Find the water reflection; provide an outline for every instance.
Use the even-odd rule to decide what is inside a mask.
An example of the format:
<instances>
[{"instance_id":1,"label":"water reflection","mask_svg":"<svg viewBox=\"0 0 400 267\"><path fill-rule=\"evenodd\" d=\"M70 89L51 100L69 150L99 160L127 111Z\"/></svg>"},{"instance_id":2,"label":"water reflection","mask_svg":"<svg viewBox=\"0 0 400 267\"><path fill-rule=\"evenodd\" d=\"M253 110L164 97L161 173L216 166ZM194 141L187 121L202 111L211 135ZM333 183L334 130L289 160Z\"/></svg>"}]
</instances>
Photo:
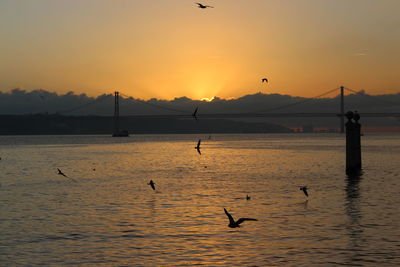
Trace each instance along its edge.
<instances>
[{"instance_id":1,"label":"water reflection","mask_svg":"<svg viewBox=\"0 0 400 267\"><path fill-rule=\"evenodd\" d=\"M349 219L347 225L347 229L349 240L348 247L348 251L351 252L349 256L349 262L354 262L358 260L357 256L362 248L362 243L366 241L362 239L363 227L361 223L362 217L362 213L360 205L361 194L360 191L360 183L362 179L361 177L362 173L357 175L348 175L346 179L346 189L345 187L346 195L346 213Z\"/></svg>"}]
</instances>

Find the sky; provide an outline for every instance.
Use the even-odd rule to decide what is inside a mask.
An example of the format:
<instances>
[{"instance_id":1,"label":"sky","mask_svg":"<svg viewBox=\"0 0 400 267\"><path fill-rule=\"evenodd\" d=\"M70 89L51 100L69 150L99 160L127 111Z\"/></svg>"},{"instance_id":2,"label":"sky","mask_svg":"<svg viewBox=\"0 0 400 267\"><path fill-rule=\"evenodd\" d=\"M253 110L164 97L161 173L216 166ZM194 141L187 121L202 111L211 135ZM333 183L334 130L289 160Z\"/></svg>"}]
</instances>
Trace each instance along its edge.
<instances>
[{"instance_id":1,"label":"sky","mask_svg":"<svg viewBox=\"0 0 400 267\"><path fill-rule=\"evenodd\" d=\"M400 92L400 0L209 0L200 2L215 7L206 9L197 8L195 1L181 0L64 0L0 0L0 90L4 92L17 87L29 90L41 88L58 93L72 91L93 96L117 90L135 98L148 99L152 98L167 99L184 96L194 99L210 99L215 96L230 99L257 92L287 94L295 96L312 97L342 85L357 90L363 89L369 94L388 94ZM268 78L269 83L260 83L263 77Z\"/></svg>"}]
</instances>

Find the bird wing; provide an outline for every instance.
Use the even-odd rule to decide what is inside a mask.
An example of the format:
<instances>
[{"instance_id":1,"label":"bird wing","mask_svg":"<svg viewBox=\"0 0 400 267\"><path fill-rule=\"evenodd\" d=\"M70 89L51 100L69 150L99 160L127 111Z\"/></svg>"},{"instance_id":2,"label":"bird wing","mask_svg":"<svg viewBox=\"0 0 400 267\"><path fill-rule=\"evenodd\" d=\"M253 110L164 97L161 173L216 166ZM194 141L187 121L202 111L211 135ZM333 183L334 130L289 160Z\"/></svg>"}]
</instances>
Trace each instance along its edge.
<instances>
[{"instance_id":1,"label":"bird wing","mask_svg":"<svg viewBox=\"0 0 400 267\"><path fill-rule=\"evenodd\" d=\"M197 144L197 148L200 148L201 140L200 138Z\"/></svg>"},{"instance_id":2,"label":"bird wing","mask_svg":"<svg viewBox=\"0 0 400 267\"><path fill-rule=\"evenodd\" d=\"M155 190L155 187L153 183L151 184L150 184L153 190Z\"/></svg>"},{"instance_id":3,"label":"bird wing","mask_svg":"<svg viewBox=\"0 0 400 267\"><path fill-rule=\"evenodd\" d=\"M235 224L235 222L232 216L228 213L226 209L224 208L225 213L228 217L229 218L230 224Z\"/></svg>"},{"instance_id":4,"label":"bird wing","mask_svg":"<svg viewBox=\"0 0 400 267\"><path fill-rule=\"evenodd\" d=\"M199 147L196 148L196 149L199 154L201 155L201 152Z\"/></svg>"},{"instance_id":5,"label":"bird wing","mask_svg":"<svg viewBox=\"0 0 400 267\"><path fill-rule=\"evenodd\" d=\"M304 195L305 194L308 198L308 194L306 186L305 188L303 188Z\"/></svg>"},{"instance_id":6,"label":"bird wing","mask_svg":"<svg viewBox=\"0 0 400 267\"><path fill-rule=\"evenodd\" d=\"M195 112L194 110L193 116L196 116L198 109L198 107L196 107Z\"/></svg>"},{"instance_id":7,"label":"bird wing","mask_svg":"<svg viewBox=\"0 0 400 267\"><path fill-rule=\"evenodd\" d=\"M236 222L238 225L245 221L259 221L257 219L251 218L241 218Z\"/></svg>"}]
</instances>

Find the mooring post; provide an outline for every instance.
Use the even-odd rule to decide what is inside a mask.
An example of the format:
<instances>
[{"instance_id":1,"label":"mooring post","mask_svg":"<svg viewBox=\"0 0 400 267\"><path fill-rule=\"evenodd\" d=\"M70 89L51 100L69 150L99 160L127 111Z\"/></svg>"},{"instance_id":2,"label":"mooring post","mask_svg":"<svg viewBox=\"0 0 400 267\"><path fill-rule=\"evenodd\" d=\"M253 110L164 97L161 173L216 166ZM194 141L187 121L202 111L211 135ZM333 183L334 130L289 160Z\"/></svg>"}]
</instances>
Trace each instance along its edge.
<instances>
[{"instance_id":1,"label":"mooring post","mask_svg":"<svg viewBox=\"0 0 400 267\"><path fill-rule=\"evenodd\" d=\"M113 136L118 136L119 132L119 93L120 92L116 91L114 93L115 98L114 99L114 129Z\"/></svg>"},{"instance_id":2,"label":"mooring post","mask_svg":"<svg viewBox=\"0 0 400 267\"><path fill-rule=\"evenodd\" d=\"M346 174L356 174L361 172L362 165L361 162L361 126L359 123L360 116L357 111L353 112L349 111L345 114L348 120L346 124L345 123L346 129ZM351 120L354 119L354 122Z\"/></svg>"},{"instance_id":3,"label":"mooring post","mask_svg":"<svg viewBox=\"0 0 400 267\"><path fill-rule=\"evenodd\" d=\"M340 132L343 133L344 133L345 128L344 121L344 115L345 117L344 110L344 86L341 86L340 89Z\"/></svg>"}]
</instances>

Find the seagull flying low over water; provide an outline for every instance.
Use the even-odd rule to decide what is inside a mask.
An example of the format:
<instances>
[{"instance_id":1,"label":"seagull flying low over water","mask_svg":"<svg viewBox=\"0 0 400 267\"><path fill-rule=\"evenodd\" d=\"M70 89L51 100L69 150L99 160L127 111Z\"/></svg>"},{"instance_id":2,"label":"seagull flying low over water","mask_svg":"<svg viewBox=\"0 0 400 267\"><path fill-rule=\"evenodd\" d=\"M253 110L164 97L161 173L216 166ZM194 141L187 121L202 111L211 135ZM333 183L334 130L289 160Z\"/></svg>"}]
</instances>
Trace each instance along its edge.
<instances>
[{"instance_id":1,"label":"seagull flying low over water","mask_svg":"<svg viewBox=\"0 0 400 267\"><path fill-rule=\"evenodd\" d=\"M199 140L196 147L194 147L201 156L200 146L201 142L201 139L199 139Z\"/></svg>"},{"instance_id":2,"label":"seagull flying low over water","mask_svg":"<svg viewBox=\"0 0 400 267\"><path fill-rule=\"evenodd\" d=\"M154 191L155 189L155 184L151 179L150 182L147 184L151 186Z\"/></svg>"},{"instance_id":3,"label":"seagull flying low over water","mask_svg":"<svg viewBox=\"0 0 400 267\"><path fill-rule=\"evenodd\" d=\"M241 218L239 219L235 222L232 216L228 213L226 209L224 207L225 214L228 216L229 220L229 224L228 226L232 228L241 227L239 226L242 222L247 221L257 221L257 219L249 218Z\"/></svg>"},{"instance_id":4,"label":"seagull flying low over water","mask_svg":"<svg viewBox=\"0 0 400 267\"><path fill-rule=\"evenodd\" d=\"M302 186L301 185L300 189L300 191L301 189L308 198L308 195L307 188L308 190L307 186Z\"/></svg>"},{"instance_id":5,"label":"seagull flying low over water","mask_svg":"<svg viewBox=\"0 0 400 267\"><path fill-rule=\"evenodd\" d=\"M60 175L63 175L61 176L67 177L59 168L57 168L59 176Z\"/></svg>"},{"instance_id":6,"label":"seagull flying low over water","mask_svg":"<svg viewBox=\"0 0 400 267\"><path fill-rule=\"evenodd\" d=\"M72 181L76 182L76 180L70 177L69 177L62 172L58 167L57 169L58 171L58 175L61 175L72 180Z\"/></svg>"},{"instance_id":7,"label":"seagull flying low over water","mask_svg":"<svg viewBox=\"0 0 400 267\"><path fill-rule=\"evenodd\" d=\"M263 78L262 81L263 84L265 82L268 83L268 79L267 78Z\"/></svg>"},{"instance_id":8,"label":"seagull flying low over water","mask_svg":"<svg viewBox=\"0 0 400 267\"><path fill-rule=\"evenodd\" d=\"M197 115L198 107L196 107L196 108L192 115L197 122L198 120Z\"/></svg>"},{"instance_id":9,"label":"seagull flying low over water","mask_svg":"<svg viewBox=\"0 0 400 267\"><path fill-rule=\"evenodd\" d=\"M199 8L203 9L210 8L214 8L212 6L204 5L200 3L195 3L197 4Z\"/></svg>"}]
</instances>

